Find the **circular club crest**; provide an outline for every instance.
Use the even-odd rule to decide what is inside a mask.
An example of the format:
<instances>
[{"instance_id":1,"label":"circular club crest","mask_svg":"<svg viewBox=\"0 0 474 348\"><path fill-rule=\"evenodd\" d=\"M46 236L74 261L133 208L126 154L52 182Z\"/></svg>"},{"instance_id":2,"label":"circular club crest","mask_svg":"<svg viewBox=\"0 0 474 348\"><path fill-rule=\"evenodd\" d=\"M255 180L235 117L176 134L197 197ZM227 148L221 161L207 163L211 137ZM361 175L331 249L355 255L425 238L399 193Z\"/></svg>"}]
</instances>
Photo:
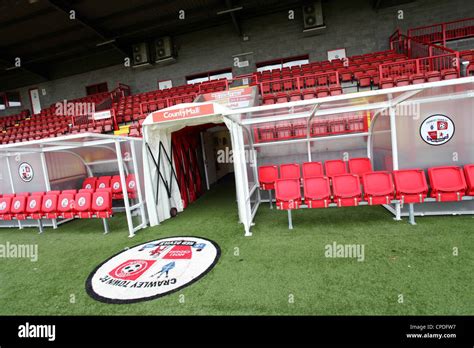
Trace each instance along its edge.
<instances>
[{"instance_id":1,"label":"circular club crest","mask_svg":"<svg viewBox=\"0 0 474 348\"><path fill-rule=\"evenodd\" d=\"M7 206L6 202L1 202L0 205L0 211L2 211L6 209L6 204Z\"/></svg>"},{"instance_id":2,"label":"circular club crest","mask_svg":"<svg viewBox=\"0 0 474 348\"><path fill-rule=\"evenodd\" d=\"M453 121L448 117L439 113L434 115L430 116L423 121L420 127L420 135L424 142L430 145L437 146L442 145L448 142L454 136L455 130L455 126Z\"/></svg>"},{"instance_id":3,"label":"circular club crest","mask_svg":"<svg viewBox=\"0 0 474 348\"><path fill-rule=\"evenodd\" d=\"M49 199L45 202L45 207L48 209L50 209L52 205L52 201L53 200Z\"/></svg>"},{"instance_id":4,"label":"circular club crest","mask_svg":"<svg viewBox=\"0 0 474 348\"><path fill-rule=\"evenodd\" d=\"M192 284L200 279L214 267L220 256L220 248L215 242L199 237L170 237L141 244L116 254L97 267L89 276L86 282L86 291L93 298L101 302L121 304L151 300L167 295Z\"/></svg>"},{"instance_id":5,"label":"circular club crest","mask_svg":"<svg viewBox=\"0 0 474 348\"><path fill-rule=\"evenodd\" d=\"M99 208L100 207L104 204L104 198L100 196L98 196L96 200L96 204Z\"/></svg>"},{"instance_id":6,"label":"circular club crest","mask_svg":"<svg viewBox=\"0 0 474 348\"><path fill-rule=\"evenodd\" d=\"M36 207L37 203L37 201L33 199L34 200L31 200L29 205L30 209L34 209Z\"/></svg>"},{"instance_id":7,"label":"circular club crest","mask_svg":"<svg viewBox=\"0 0 474 348\"><path fill-rule=\"evenodd\" d=\"M18 170L20 178L25 182L29 182L33 179L34 175L34 172L32 167L29 163L25 162L24 162L19 165L19 169Z\"/></svg>"}]
</instances>

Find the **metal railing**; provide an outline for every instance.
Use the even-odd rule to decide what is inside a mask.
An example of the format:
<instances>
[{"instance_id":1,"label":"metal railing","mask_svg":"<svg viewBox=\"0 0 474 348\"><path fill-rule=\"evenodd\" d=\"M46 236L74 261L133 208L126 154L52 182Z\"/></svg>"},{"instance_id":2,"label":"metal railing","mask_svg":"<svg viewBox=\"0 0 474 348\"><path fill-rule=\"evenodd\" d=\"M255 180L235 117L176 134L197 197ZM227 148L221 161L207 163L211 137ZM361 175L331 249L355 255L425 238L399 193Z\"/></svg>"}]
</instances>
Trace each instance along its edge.
<instances>
[{"instance_id":1,"label":"metal railing","mask_svg":"<svg viewBox=\"0 0 474 348\"><path fill-rule=\"evenodd\" d=\"M429 43L441 43L444 47L447 41L460 39L474 36L474 18L468 18L464 19L441 23L409 29L407 33L409 37L414 38L422 42Z\"/></svg>"}]
</instances>

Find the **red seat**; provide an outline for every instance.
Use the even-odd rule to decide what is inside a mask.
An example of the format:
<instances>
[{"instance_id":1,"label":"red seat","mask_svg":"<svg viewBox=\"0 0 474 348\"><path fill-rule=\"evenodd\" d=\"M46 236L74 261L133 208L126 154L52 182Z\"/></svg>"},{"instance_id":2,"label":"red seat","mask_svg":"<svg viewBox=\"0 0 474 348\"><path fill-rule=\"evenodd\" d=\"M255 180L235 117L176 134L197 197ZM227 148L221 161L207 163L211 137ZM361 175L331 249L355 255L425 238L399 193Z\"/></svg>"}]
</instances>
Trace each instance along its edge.
<instances>
[{"instance_id":1,"label":"red seat","mask_svg":"<svg viewBox=\"0 0 474 348\"><path fill-rule=\"evenodd\" d=\"M101 188L105 188L110 187L110 183L111 177L109 176L102 176L97 179L96 185L96 189Z\"/></svg>"},{"instance_id":2,"label":"red seat","mask_svg":"<svg viewBox=\"0 0 474 348\"><path fill-rule=\"evenodd\" d=\"M29 197L28 198L26 209L26 212L29 217L33 219L38 220L42 218L42 203L43 195L33 195Z\"/></svg>"},{"instance_id":3,"label":"red seat","mask_svg":"<svg viewBox=\"0 0 474 348\"><path fill-rule=\"evenodd\" d=\"M299 208L301 204L301 200L300 181L297 179L278 179L275 184L276 200L276 204L278 209L287 210L291 210Z\"/></svg>"},{"instance_id":4,"label":"red seat","mask_svg":"<svg viewBox=\"0 0 474 348\"><path fill-rule=\"evenodd\" d=\"M329 89L326 87L320 87L316 88L316 96L317 98L326 97L330 95Z\"/></svg>"},{"instance_id":5,"label":"red seat","mask_svg":"<svg viewBox=\"0 0 474 348\"><path fill-rule=\"evenodd\" d=\"M51 191L46 192L45 196L46 195L58 195L62 192L58 190L53 190Z\"/></svg>"},{"instance_id":6,"label":"red seat","mask_svg":"<svg viewBox=\"0 0 474 348\"><path fill-rule=\"evenodd\" d=\"M392 177L390 173L381 171L374 172L368 172L364 173L362 177L364 189L364 194L365 200L369 202L369 205L385 204L389 204L394 197L394 187Z\"/></svg>"},{"instance_id":7,"label":"red seat","mask_svg":"<svg viewBox=\"0 0 474 348\"><path fill-rule=\"evenodd\" d=\"M401 200L402 204L405 203L422 203L426 197L428 192L428 187L424 171L420 169L406 169L404 170L397 170L393 172L394 181L395 185L396 199Z\"/></svg>"},{"instance_id":8,"label":"red seat","mask_svg":"<svg viewBox=\"0 0 474 348\"><path fill-rule=\"evenodd\" d=\"M17 197L22 196L27 197L31 194L28 192L19 192L21 193L17 193L16 196Z\"/></svg>"},{"instance_id":9,"label":"red seat","mask_svg":"<svg viewBox=\"0 0 474 348\"><path fill-rule=\"evenodd\" d=\"M331 177L335 175L338 175L347 173L346 164L343 160L326 160L324 164L326 176Z\"/></svg>"},{"instance_id":10,"label":"red seat","mask_svg":"<svg viewBox=\"0 0 474 348\"><path fill-rule=\"evenodd\" d=\"M426 82L425 75L420 73L421 74L414 74L410 76L410 77L412 84L419 84L424 83Z\"/></svg>"},{"instance_id":11,"label":"red seat","mask_svg":"<svg viewBox=\"0 0 474 348\"><path fill-rule=\"evenodd\" d=\"M263 105L268 105L275 104L275 100L273 96L274 95L268 95L263 97Z\"/></svg>"},{"instance_id":12,"label":"red seat","mask_svg":"<svg viewBox=\"0 0 474 348\"><path fill-rule=\"evenodd\" d=\"M318 177L308 177L304 178L304 196L305 204L310 208L327 208L331 200L331 195L329 179L326 177L320 176Z\"/></svg>"},{"instance_id":13,"label":"red seat","mask_svg":"<svg viewBox=\"0 0 474 348\"><path fill-rule=\"evenodd\" d=\"M58 217L57 206L59 195L57 194L50 194L48 193L43 197L41 210L45 218L50 219L55 219Z\"/></svg>"},{"instance_id":14,"label":"red seat","mask_svg":"<svg viewBox=\"0 0 474 348\"><path fill-rule=\"evenodd\" d=\"M303 99L306 100L315 98L315 92L312 90L304 90L303 93Z\"/></svg>"},{"instance_id":15,"label":"red seat","mask_svg":"<svg viewBox=\"0 0 474 348\"><path fill-rule=\"evenodd\" d=\"M75 202L74 206L78 217L83 218L91 218L93 213L92 212L91 208L92 202L92 193L88 192L79 192L75 197Z\"/></svg>"},{"instance_id":16,"label":"red seat","mask_svg":"<svg viewBox=\"0 0 474 348\"><path fill-rule=\"evenodd\" d=\"M108 218L112 216L112 197L110 192L106 191L101 191L93 193L92 204L92 208L93 214L100 218Z\"/></svg>"},{"instance_id":17,"label":"red seat","mask_svg":"<svg viewBox=\"0 0 474 348\"><path fill-rule=\"evenodd\" d=\"M89 177L85 179L82 186L83 189L90 189L95 190L97 179L96 177Z\"/></svg>"},{"instance_id":18,"label":"red seat","mask_svg":"<svg viewBox=\"0 0 474 348\"><path fill-rule=\"evenodd\" d=\"M445 166L443 167L437 167L429 168L428 171L431 187L431 197L436 198L438 202L445 201L460 201L465 194L467 186L462 169L456 166Z\"/></svg>"},{"instance_id":19,"label":"red seat","mask_svg":"<svg viewBox=\"0 0 474 348\"><path fill-rule=\"evenodd\" d=\"M322 176L324 175L323 170L323 166L321 162L305 162L302 167L303 171L303 178L307 178L314 177Z\"/></svg>"},{"instance_id":20,"label":"red seat","mask_svg":"<svg viewBox=\"0 0 474 348\"><path fill-rule=\"evenodd\" d=\"M120 176L118 174L117 176L113 176L111 180L111 186L110 184L112 191L113 199L123 199L123 194Z\"/></svg>"},{"instance_id":21,"label":"red seat","mask_svg":"<svg viewBox=\"0 0 474 348\"><path fill-rule=\"evenodd\" d=\"M45 194L45 192L35 192L31 193L31 196L44 196Z\"/></svg>"},{"instance_id":22,"label":"red seat","mask_svg":"<svg viewBox=\"0 0 474 348\"><path fill-rule=\"evenodd\" d=\"M441 75L439 71L429 71L425 73L425 75L428 83L429 82L440 81L441 79Z\"/></svg>"},{"instance_id":23,"label":"red seat","mask_svg":"<svg viewBox=\"0 0 474 348\"><path fill-rule=\"evenodd\" d=\"M8 197L13 198L17 195L13 193L9 193L7 194L3 194L2 198L3 197L4 198Z\"/></svg>"},{"instance_id":24,"label":"red seat","mask_svg":"<svg viewBox=\"0 0 474 348\"><path fill-rule=\"evenodd\" d=\"M300 172L300 168L299 164L281 164L280 167L280 179L295 179L299 180L301 176Z\"/></svg>"},{"instance_id":25,"label":"red seat","mask_svg":"<svg viewBox=\"0 0 474 348\"><path fill-rule=\"evenodd\" d=\"M134 199L137 197L137 188L136 179L134 174L129 174L126 179L127 190L128 196L129 198Z\"/></svg>"},{"instance_id":26,"label":"red seat","mask_svg":"<svg viewBox=\"0 0 474 348\"><path fill-rule=\"evenodd\" d=\"M278 170L277 166L273 165L268 165L264 166L260 166L258 169L258 173L259 179L260 189L265 190L273 190L275 186L275 182L278 178Z\"/></svg>"},{"instance_id":27,"label":"red seat","mask_svg":"<svg viewBox=\"0 0 474 348\"><path fill-rule=\"evenodd\" d=\"M26 208L27 196L22 195L21 197L17 195L12 201L11 206L11 210L12 216L18 220L25 220L26 218Z\"/></svg>"},{"instance_id":28,"label":"red seat","mask_svg":"<svg viewBox=\"0 0 474 348\"><path fill-rule=\"evenodd\" d=\"M444 80L453 79L454 79L458 78L458 74L457 70L453 68L448 68L450 69L445 69L441 71L441 75Z\"/></svg>"},{"instance_id":29,"label":"red seat","mask_svg":"<svg viewBox=\"0 0 474 348\"><path fill-rule=\"evenodd\" d=\"M380 86L382 89L386 88L390 88L394 87L394 83L393 78L389 77L388 78L384 78L380 79Z\"/></svg>"},{"instance_id":30,"label":"red seat","mask_svg":"<svg viewBox=\"0 0 474 348\"><path fill-rule=\"evenodd\" d=\"M353 158L348 160L349 171L351 174L355 174L359 176L362 179L363 174L367 173L372 171L372 167L371 162L369 158Z\"/></svg>"},{"instance_id":31,"label":"red seat","mask_svg":"<svg viewBox=\"0 0 474 348\"><path fill-rule=\"evenodd\" d=\"M74 194L74 196L77 192L77 190L73 189L69 190L64 190L60 193L67 194Z\"/></svg>"},{"instance_id":32,"label":"red seat","mask_svg":"<svg viewBox=\"0 0 474 348\"><path fill-rule=\"evenodd\" d=\"M371 75L369 74L364 73L359 76L358 77L358 81L359 87L370 87L371 85Z\"/></svg>"},{"instance_id":33,"label":"red seat","mask_svg":"<svg viewBox=\"0 0 474 348\"><path fill-rule=\"evenodd\" d=\"M474 196L474 164L469 164L471 165L465 165L464 168L465 177L468 188L467 193L469 195Z\"/></svg>"},{"instance_id":34,"label":"red seat","mask_svg":"<svg viewBox=\"0 0 474 348\"><path fill-rule=\"evenodd\" d=\"M334 196L334 200L337 204L338 207L347 206L357 206L361 199L361 195L360 180L358 176L353 174L340 174L332 177L333 192Z\"/></svg>"},{"instance_id":35,"label":"red seat","mask_svg":"<svg viewBox=\"0 0 474 348\"><path fill-rule=\"evenodd\" d=\"M330 95L332 96L337 95L341 95L342 93L342 88L339 86L331 86L329 87Z\"/></svg>"},{"instance_id":36,"label":"red seat","mask_svg":"<svg viewBox=\"0 0 474 348\"><path fill-rule=\"evenodd\" d=\"M410 80L408 76L404 75L402 75L394 78L394 82L397 87L409 85L410 84Z\"/></svg>"},{"instance_id":37,"label":"red seat","mask_svg":"<svg viewBox=\"0 0 474 348\"><path fill-rule=\"evenodd\" d=\"M75 194L71 193L64 193L63 191L63 193L59 195L58 200L57 207L57 211L59 216L66 219L73 218L74 218L75 198Z\"/></svg>"},{"instance_id":38,"label":"red seat","mask_svg":"<svg viewBox=\"0 0 474 348\"><path fill-rule=\"evenodd\" d=\"M276 103L284 103L288 102L288 95L285 93L278 93L276 96Z\"/></svg>"},{"instance_id":39,"label":"red seat","mask_svg":"<svg viewBox=\"0 0 474 348\"><path fill-rule=\"evenodd\" d=\"M0 220L3 220L8 221L12 219L11 212L11 204L13 197L5 197L5 195L1 198L0 199Z\"/></svg>"},{"instance_id":40,"label":"red seat","mask_svg":"<svg viewBox=\"0 0 474 348\"><path fill-rule=\"evenodd\" d=\"M290 92L290 102L293 101L298 101L302 99L302 97L299 91L294 91Z\"/></svg>"}]
</instances>

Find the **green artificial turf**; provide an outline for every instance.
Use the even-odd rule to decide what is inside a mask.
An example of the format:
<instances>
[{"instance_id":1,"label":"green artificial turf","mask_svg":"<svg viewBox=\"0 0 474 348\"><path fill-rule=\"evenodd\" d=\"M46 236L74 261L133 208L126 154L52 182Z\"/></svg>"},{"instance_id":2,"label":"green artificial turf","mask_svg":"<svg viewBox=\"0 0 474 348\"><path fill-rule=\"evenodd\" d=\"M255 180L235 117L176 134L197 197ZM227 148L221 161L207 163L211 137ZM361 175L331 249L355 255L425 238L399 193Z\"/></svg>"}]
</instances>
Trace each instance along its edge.
<instances>
[{"instance_id":1,"label":"green artificial turf","mask_svg":"<svg viewBox=\"0 0 474 348\"><path fill-rule=\"evenodd\" d=\"M117 216L110 220L111 233L103 236L101 220L78 220L61 226L57 230L47 229L43 235L38 235L36 229L0 229L0 245L7 242L22 244L39 243L39 259L36 263L25 259L0 259L0 315L257 315L474 315L474 241L472 216L446 216L417 218L417 226L410 226L406 221L398 222L382 207L366 207L331 209L304 209L294 212L294 231L287 230L287 212L268 209L267 203L262 205L257 214L252 237L244 237L243 228L238 222L234 183L228 182L216 187L176 217L159 226L141 231L132 239L128 239L124 215ZM122 305L99 303L85 293L85 281L89 274L98 264L126 247L164 237L177 235L206 237L218 243L222 251L221 258L213 270L196 283L173 294L151 301ZM341 244L364 244L365 260L361 263L352 258L325 258L325 246L334 242ZM453 256L453 247L458 247L459 255ZM399 303L399 295L403 295L403 303Z\"/></svg>"}]
</instances>

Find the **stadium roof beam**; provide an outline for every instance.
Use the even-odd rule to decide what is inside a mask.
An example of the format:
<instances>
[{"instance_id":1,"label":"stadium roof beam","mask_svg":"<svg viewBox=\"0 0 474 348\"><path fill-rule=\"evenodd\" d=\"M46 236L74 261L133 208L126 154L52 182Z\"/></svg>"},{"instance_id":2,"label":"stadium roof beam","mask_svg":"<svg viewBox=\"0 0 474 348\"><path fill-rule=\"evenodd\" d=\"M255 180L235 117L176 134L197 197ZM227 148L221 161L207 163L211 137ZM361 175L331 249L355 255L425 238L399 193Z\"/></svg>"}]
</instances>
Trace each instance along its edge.
<instances>
[{"instance_id":1,"label":"stadium roof beam","mask_svg":"<svg viewBox=\"0 0 474 348\"><path fill-rule=\"evenodd\" d=\"M73 9L73 5L64 0L48 0L48 3L59 11L64 13L69 16L71 9L75 11L75 21L80 24L84 27L92 31L104 41L110 43L118 51L125 56L129 56L129 52L111 39L115 39L114 35L102 29L95 25L90 21L82 15Z\"/></svg>"},{"instance_id":2,"label":"stadium roof beam","mask_svg":"<svg viewBox=\"0 0 474 348\"><path fill-rule=\"evenodd\" d=\"M20 67L16 67L14 64L14 59L4 57L0 57L0 64L4 66L3 71L22 70L28 73L30 73L35 75L45 80L49 80L50 79L47 73L43 70L30 66L26 67L25 65L21 65Z\"/></svg>"},{"instance_id":3,"label":"stadium roof beam","mask_svg":"<svg viewBox=\"0 0 474 348\"><path fill-rule=\"evenodd\" d=\"M242 31L241 26L238 20L235 12L243 9L243 7L239 7L233 8L232 5L232 0L225 0L225 5L226 3L227 10L216 13L219 14L217 15L222 14L229 13L234 27L236 31L240 38L242 35Z\"/></svg>"}]
</instances>

